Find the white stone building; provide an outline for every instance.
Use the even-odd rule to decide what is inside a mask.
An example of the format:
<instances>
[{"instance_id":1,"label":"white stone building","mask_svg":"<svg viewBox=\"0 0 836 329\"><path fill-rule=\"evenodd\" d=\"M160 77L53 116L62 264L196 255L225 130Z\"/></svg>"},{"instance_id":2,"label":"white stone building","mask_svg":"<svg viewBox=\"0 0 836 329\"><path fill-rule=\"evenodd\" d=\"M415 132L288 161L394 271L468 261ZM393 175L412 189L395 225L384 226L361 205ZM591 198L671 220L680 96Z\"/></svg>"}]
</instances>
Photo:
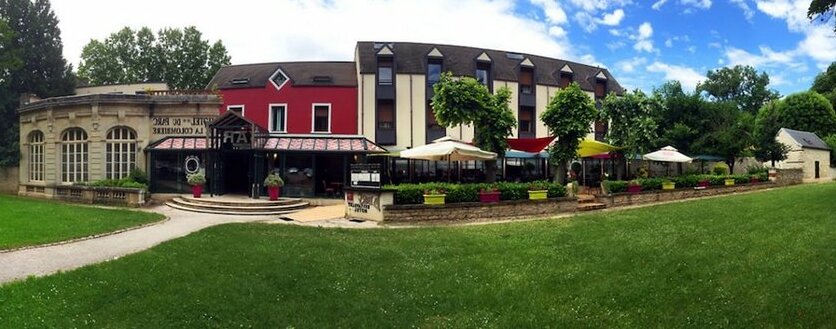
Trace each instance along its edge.
<instances>
[{"instance_id":1,"label":"white stone building","mask_svg":"<svg viewBox=\"0 0 836 329\"><path fill-rule=\"evenodd\" d=\"M776 140L790 147L787 157L784 161L776 162L776 168L782 169L801 168L804 174L804 182L828 181L832 180L830 166L830 148L814 133L783 128L776 134Z\"/></svg>"}]
</instances>

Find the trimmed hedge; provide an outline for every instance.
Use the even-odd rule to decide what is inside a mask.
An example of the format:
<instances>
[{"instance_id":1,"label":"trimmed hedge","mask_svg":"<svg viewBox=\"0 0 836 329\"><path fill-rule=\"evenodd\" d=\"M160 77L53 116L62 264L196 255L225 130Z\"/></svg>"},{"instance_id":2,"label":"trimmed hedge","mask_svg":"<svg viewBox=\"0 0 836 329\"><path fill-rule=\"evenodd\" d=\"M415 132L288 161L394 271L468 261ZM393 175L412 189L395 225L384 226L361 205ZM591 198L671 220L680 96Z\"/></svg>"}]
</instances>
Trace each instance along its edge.
<instances>
[{"instance_id":1,"label":"trimmed hedge","mask_svg":"<svg viewBox=\"0 0 836 329\"><path fill-rule=\"evenodd\" d=\"M431 183L388 185L384 188L396 189L394 204L422 204L424 191L435 190L442 190L446 192L445 203L479 202L479 194L481 190L487 190L494 188L500 192L500 200L519 200L528 199L528 190L532 185L544 187L548 190L547 194L549 198L563 197L566 196L566 187L557 183L543 181L528 183L498 182L493 184L483 183L471 183L467 184L449 183Z\"/></svg>"},{"instance_id":2,"label":"trimmed hedge","mask_svg":"<svg viewBox=\"0 0 836 329\"><path fill-rule=\"evenodd\" d=\"M653 178L637 179L643 191L656 190L661 190L663 182L669 180L675 183L676 188L692 188L698 186L700 181L707 180L710 186L721 186L725 185L725 179L730 178L735 180L735 184L746 184L750 182L752 176L756 176L759 182L764 182L768 181L768 174L763 172L751 175L747 174L731 175L689 175L665 178ZM604 181L605 189L611 193L619 193L626 192L629 181Z\"/></svg>"}]
</instances>

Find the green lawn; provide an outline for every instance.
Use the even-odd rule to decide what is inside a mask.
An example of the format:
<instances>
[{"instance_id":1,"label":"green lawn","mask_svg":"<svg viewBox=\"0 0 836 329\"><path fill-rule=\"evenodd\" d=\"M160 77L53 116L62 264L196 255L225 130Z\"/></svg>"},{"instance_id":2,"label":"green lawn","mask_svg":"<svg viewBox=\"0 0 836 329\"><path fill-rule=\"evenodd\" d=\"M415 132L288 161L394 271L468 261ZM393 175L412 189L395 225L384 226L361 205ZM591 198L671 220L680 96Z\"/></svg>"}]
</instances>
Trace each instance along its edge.
<instances>
[{"instance_id":1,"label":"green lawn","mask_svg":"<svg viewBox=\"0 0 836 329\"><path fill-rule=\"evenodd\" d=\"M57 275L10 284L0 288L0 327L206 328L444 327L567 328L729 327L740 328L832 327L836 316L836 184L792 187L780 190L554 220L464 227L364 230L328 229L262 224L234 224L215 227L112 262Z\"/></svg>"},{"instance_id":2,"label":"green lawn","mask_svg":"<svg viewBox=\"0 0 836 329\"><path fill-rule=\"evenodd\" d=\"M109 232L160 220L164 217L158 214L137 211L117 209L107 209L61 203L56 201L32 199L6 195L0 195L0 250L61 241Z\"/></svg>"}]
</instances>

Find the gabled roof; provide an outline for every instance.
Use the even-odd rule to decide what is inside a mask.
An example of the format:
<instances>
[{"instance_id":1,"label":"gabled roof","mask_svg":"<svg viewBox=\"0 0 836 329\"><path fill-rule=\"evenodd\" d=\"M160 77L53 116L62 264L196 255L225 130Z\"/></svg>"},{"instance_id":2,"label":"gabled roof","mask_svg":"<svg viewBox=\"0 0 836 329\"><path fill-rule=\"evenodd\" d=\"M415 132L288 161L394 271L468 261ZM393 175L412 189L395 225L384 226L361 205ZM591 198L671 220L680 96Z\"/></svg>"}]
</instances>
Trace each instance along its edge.
<instances>
[{"instance_id":1,"label":"gabled roof","mask_svg":"<svg viewBox=\"0 0 836 329\"><path fill-rule=\"evenodd\" d=\"M269 80L278 69L282 70L294 86L346 86L350 87L357 86L355 64L351 62L276 62L272 63L261 63L223 66L215 75L206 87L211 89L215 84L220 89L255 88L261 88L268 84Z\"/></svg>"},{"instance_id":2,"label":"gabled roof","mask_svg":"<svg viewBox=\"0 0 836 329\"><path fill-rule=\"evenodd\" d=\"M443 60L443 71L450 71L457 76L475 76L477 59L481 56L490 58L492 64L494 80L518 81L519 66L527 58L535 67L536 84L558 86L560 78L560 70L567 64L573 75L573 80L579 84L582 89L589 91L594 91L596 76L603 73L607 80L607 92L622 93L624 90L607 69L597 67L554 58L511 52L462 46L405 42L357 42L357 50L360 73L371 74L376 72L376 62L377 51L383 46L390 47L394 54L395 67L396 73L411 74L426 74L427 56L434 48L444 55Z\"/></svg>"},{"instance_id":3,"label":"gabled roof","mask_svg":"<svg viewBox=\"0 0 836 329\"><path fill-rule=\"evenodd\" d=\"M811 132L802 131L794 130L786 128L781 128L778 133L779 134L783 132L797 143L803 148L817 149L824 150L831 150L824 141L820 139L817 135Z\"/></svg>"}]
</instances>

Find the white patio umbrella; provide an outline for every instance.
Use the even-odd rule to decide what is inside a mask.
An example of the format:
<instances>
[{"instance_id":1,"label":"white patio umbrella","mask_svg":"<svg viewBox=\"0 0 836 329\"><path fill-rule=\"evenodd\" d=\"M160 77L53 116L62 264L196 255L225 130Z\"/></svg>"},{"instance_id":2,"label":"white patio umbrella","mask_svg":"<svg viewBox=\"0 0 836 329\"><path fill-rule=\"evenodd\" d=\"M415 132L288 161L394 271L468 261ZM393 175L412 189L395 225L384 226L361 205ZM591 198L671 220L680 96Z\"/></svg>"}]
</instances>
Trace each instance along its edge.
<instances>
[{"instance_id":1,"label":"white patio umbrella","mask_svg":"<svg viewBox=\"0 0 836 329\"><path fill-rule=\"evenodd\" d=\"M493 152L484 151L475 146L454 139L451 137L447 136L438 139L429 144L424 145L405 150L400 152L400 157L410 159L415 159L435 161L459 161L482 160L491 160L496 159L497 154Z\"/></svg>"},{"instance_id":2,"label":"white patio umbrella","mask_svg":"<svg viewBox=\"0 0 836 329\"><path fill-rule=\"evenodd\" d=\"M664 162L688 163L692 162L693 159L681 153L679 153L677 149L671 146L666 146L657 151L653 152L643 155L643 160L648 160Z\"/></svg>"}]
</instances>

